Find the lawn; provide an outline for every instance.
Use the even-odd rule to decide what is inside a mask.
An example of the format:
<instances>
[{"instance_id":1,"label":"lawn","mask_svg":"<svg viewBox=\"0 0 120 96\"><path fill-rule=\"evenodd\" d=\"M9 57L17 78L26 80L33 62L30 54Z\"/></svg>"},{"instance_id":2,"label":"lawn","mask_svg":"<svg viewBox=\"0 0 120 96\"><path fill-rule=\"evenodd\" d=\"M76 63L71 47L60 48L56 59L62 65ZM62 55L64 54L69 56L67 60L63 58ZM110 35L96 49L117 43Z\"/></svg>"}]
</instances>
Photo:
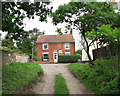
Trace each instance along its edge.
<instances>
[{"instance_id":1,"label":"lawn","mask_svg":"<svg viewBox=\"0 0 120 96\"><path fill-rule=\"evenodd\" d=\"M118 57L114 57L111 59L104 59L102 58L98 60L94 61L95 66L94 64L91 68L88 63L76 63L68 65L67 64L68 69L74 73L79 80L80 80L92 90L94 94L119 94L120 90L118 84L119 74L118 70L120 67L120 61Z\"/></svg>"},{"instance_id":2,"label":"lawn","mask_svg":"<svg viewBox=\"0 0 120 96\"><path fill-rule=\"evenodd\" d=\"M43 70L40 65L39 65L32 63L13 63L9 65L7 65L2 67L2 94L13 94L17 91L18 91L23 87L27 86L28 85L32 85L30 84L36 83L38 76L41 76L43 74Z\"/></svg>"},{"instance_id":3,"label":"lawn","mask_svg":"<svg viewBox=\"0 0 120 96\"><path fill-rule=\"evenodd\" d=\"M62 96L60 95L64 96L68 96L69 92L67 88L66 82L65 81L61 74L59 74L55 76L55 80L54 91L55 89L54 94L58 96L58 95Z\"/></svg>"}]
</instances>

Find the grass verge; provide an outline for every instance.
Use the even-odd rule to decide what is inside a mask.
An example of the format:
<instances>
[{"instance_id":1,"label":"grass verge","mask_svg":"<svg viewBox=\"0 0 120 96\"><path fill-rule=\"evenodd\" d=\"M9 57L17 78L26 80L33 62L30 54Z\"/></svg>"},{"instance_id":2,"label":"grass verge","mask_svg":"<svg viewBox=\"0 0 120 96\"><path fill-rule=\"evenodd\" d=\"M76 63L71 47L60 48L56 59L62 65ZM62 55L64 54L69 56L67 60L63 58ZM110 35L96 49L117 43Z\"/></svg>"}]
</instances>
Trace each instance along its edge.
<instances>
[{"instance_id":1,"label":"grass verge","mask_svg":"<svg viewBox=\"0 0 120 96\"><path fill-rule=\"evenodd\" d=\"M55 76L55 80L54 91L55 89L54 94L58 96L60 95L61 96L61 95L64 96L68 96L69 92L67 88L66 82L65 81L61 74L59 74Z\"/></svg>"},{"instance_id":2,"label":"grass verge","mask_svg":"<svg viewBox=\"0 0 120 96\"><path fill-rule=\"evenodd\" d=\"M97 95L106 94L119 94L120 91L118 83L120 71L118 71L120 67L120 59L118 57L114 57L111 59L104 59L102 58L98 60L94 61L95 66L90 67L88 63L77 63L71 64L67 66L79 80L80 80L92 90L94 94L99 94Z\"/></svg>"},{"instance_id":3,"label":"grass verge","mask_svg":"<svg viewBox=\"0 0 120 96\"><path fill-rule=\"evenodd\" d=\"M9 65L7 65L2 67L2 94L14 94L15 92L20 90L21 88L33 83L36 83L37 79L38 81L38 76L41 76L43 74L43 70L40 65L39 65L32 63L13 63Z\"/></svg>"}]
</instances>

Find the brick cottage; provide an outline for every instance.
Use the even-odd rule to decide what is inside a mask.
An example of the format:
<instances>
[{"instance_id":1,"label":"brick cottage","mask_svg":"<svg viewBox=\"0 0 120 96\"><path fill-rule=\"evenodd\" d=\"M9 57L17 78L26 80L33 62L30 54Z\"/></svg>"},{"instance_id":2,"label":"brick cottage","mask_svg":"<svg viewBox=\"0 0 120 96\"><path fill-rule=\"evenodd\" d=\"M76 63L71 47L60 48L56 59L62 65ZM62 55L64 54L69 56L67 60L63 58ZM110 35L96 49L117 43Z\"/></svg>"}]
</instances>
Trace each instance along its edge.
<instances>
[{"instance_id":1,"label":"brick cottage","mask_svg":"<svg viewBox=\"0 0 120 96\"><path fill-rule=\"evenodd\" d=\"M43 59L43 60L47 60L49 57L49 60L54 60L52 61L57 62L58 58L58 55L62 54L67 55L73 55L75 51L75 42L73 38L72 31L70 32L71 34L55 35L39 35L37 39L37 57L38 57L42 58L43 55Z\"/></svg>"}]
</instances>

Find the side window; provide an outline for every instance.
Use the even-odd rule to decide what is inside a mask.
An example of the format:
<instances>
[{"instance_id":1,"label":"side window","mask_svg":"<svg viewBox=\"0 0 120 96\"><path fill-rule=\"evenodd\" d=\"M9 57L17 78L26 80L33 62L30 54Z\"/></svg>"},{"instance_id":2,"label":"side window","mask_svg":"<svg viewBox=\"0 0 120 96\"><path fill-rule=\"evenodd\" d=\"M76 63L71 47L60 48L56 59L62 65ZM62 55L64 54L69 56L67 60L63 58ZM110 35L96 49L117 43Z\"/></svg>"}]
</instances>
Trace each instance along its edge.
<instances>
[{"instance_id":1,"label":"side window","mask_svg":"<svg viewBox=\"0 0 120 96\"><path fill-rule=\"evenodd\" d=\"M46 50L48 49L48 43L43 43L43 49Z\"/></svg>"}]
</instances>

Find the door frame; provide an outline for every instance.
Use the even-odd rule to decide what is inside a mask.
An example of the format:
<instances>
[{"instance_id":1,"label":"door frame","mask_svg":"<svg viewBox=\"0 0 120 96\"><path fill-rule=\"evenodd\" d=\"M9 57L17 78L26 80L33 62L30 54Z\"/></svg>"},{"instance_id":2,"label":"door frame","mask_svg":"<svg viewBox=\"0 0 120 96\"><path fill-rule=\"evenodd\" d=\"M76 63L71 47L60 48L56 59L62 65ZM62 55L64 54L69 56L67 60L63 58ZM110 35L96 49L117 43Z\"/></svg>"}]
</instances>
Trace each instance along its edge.
<instances>
[{"instance_id":1,"label":"door frame","mask_svg":"<svg viewBox=\"0 0 120 96\"><path fill-rule=\"evenodd\" d=\"M54 63L56 63L58 62L58 58L57 50L54 50L53 55L53 59ZM55 62L54 57L54 53L56 53L57 54L57 58L56 62Z\"/></svg>"}]
</instances>

